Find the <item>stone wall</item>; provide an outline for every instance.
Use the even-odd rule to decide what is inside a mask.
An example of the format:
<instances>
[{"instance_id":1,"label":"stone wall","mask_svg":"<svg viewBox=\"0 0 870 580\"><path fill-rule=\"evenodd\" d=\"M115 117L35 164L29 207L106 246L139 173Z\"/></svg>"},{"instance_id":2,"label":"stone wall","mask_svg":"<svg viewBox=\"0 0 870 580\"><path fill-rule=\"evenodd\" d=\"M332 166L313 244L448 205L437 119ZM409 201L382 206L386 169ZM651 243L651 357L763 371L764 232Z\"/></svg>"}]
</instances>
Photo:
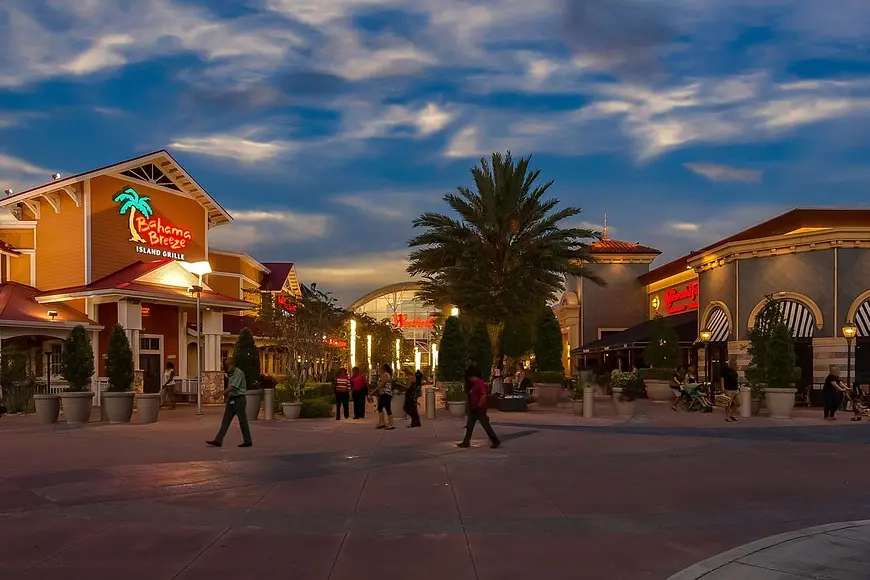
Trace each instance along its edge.
<instances>
[{"instance_id":1,"label":"stone wall","mask_svg":"<svg viewBox=\"0 0 870 580\"><path fill-rule=\"evenodd\" d=\"M204 404L223 403L223 398L221 394L224 388L224 373L221 371L202 371L202 400Z\"/></svg>"}]
</instances>

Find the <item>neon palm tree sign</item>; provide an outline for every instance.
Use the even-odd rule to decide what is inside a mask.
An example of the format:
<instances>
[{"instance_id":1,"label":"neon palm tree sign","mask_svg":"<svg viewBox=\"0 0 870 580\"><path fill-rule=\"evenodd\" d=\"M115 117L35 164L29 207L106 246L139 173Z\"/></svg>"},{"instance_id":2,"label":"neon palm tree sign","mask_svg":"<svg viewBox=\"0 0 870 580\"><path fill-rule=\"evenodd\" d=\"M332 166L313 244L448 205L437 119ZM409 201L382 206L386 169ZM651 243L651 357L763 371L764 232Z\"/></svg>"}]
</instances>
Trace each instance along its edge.
<instances>
[{"instance_id":1,"label":"neon palm tree sign","mask_svg":"<svg viewBox=\"0 0 870 580\"><path fill-rule=\"evenodd\" d=\"M129 241L141 245L137 248L137 252L184 260L183 254L159 250L155 248L164 248L168 250L184 250L193 236L189 229L178 227L166 222L160 217L154 217L154 212L150 203L151 199L140 195L133 187L127 187L114 197L114 202L121 205L118 210L120 215L127 215L130 234ZM147 245L151 248L142 248Z\"/></svg>"}]
</instances>

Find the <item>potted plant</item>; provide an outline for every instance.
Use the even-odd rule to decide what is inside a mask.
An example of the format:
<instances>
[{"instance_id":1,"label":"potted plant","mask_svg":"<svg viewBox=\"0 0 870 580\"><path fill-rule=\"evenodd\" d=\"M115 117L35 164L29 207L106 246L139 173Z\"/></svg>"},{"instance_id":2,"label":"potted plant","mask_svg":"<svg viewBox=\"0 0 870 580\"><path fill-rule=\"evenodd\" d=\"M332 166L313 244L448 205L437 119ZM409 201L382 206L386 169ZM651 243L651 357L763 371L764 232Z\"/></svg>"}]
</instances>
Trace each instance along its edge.
<instances>
[{"instance_id":1,"label":"potted plant","mask_svg":"<svg viewBox=\"0 0 870 580\"><path fill-rule=\"evenodd\" d=\"M453 382L448 383L445 395L449 411L451 416L457 418L463 418L466 414L468 400L464 385L460 382Z\"/></svg>"},{"instance_id":2,"label":"potted plant","mask_svg":"<svg viewBox=\"0 0 870 580\"><path fill-rule=\"evenodd\" d=\"M69 337L63 341L61 360L61 375L67 383L68 387L60 396L65 419L68 424L80 424L87 423L90 418L92 400L95 394L89 390L95 369L92 345L86 329L81 325L77 325L72 330Z\"/></svg>"},{"instance_id":3,"label":"potted plant","mask_svg":"<svg viewBox=\"0 0 870 580\"><path fill-rule=\"evenodd\" d=\"M257 420L263 401L264 393L259 382L261 376L260 367L260 355L251 329L245 328L240 331L239 337L235 345L233 358L237 367L244 373L247 385L246 398L246 411L249 421Z\"/></svg>"},{"instance_id":4,"label":"potted plant","mask_svg":"<svg viewBox=\"0 0 870 580\"><path fill-rule=\"evenodd\" d=\"M302 398L305 388L305 380L298 377L287 376L281 384L276 388L275 397L276 406L280 406L281 411L286 419L299 419L302 406Z\"/></svg>"},{"instance_id":5,"label":"potted plant","mask_svg":"<svg viewBox=\"0 0 870 580\"><path fill-rule=\"evenodd\" d=\"M643 394L644 388L643 383L632 373L615 369L611 372L610 379L610 383L612 394L612 398L617 414L624 417L632 417L635 413L635 400Z\"/></svg>"},{"instance_id":6,"label":"potted plant","mask_svg":"<svg viewBox=\"0 0 870 580\"><path fill-rule=\"evenodd\" d=\"M765 372L766 376L765 401L770 417L778 419L789 419L794 406L797 389L795 387L795 357L792 333L791 329L783 320L776 323L771 331L765 359Z\"/></svg>"},{"instance_id":7,"label":"potted plant","mask_svg":"<svg viewBox=\"0 0 870 580\"><path fill-rule=\"evenodd\" d=\"M574 381L571 390L571 402L574 415L582 416L583 412L583 398L587 395L585 385L580 379ZM589 396L591 396L591 389Z\"/></svg>"},{"instance_id":8,"label":"potted plant","mask_svg":"<svg viewBox=\"0 0 870 580\"><path fill-rule=\"evenodd\" d=\"M133 355L124 329L120 324L116 324L113 328L109 338L105 367L108 384L108 390L102 394L102 401L106 415L110 424L127 423L131 420L133 411L134 395L133 389L134 375ZM159 392L157 395L159 404Z\"/></svg>"},{"instance_id":9,"label":"potted plant","mask_svg":"<svg viewBox=\"0 0 870 580\"><path fill-rule=\"evenodd\" d=\"M648 397L652 402L667 403L673 402L673 392L669 384L680 361L680 352L679 337L675 330L664 317L659 315L654 318L649 342L644 350L644 360L651 367L638 370L638 376L643 382Z\"/></svg>"},{"instance_id":10,"label":"potted plant","mask_svg":"<svg viewBox=\"0 0 870 580\"><path fill-rule=\"evenodd\" d=\"M561 329L557 319L551 308L545 307L541 312L537 322L534 345L535 363L535 372L532 377L537 397L538 404L543 407L554 407L558 405L560 395L565 379L563 360L563 346Z\"/></svg>"}]
</instances>

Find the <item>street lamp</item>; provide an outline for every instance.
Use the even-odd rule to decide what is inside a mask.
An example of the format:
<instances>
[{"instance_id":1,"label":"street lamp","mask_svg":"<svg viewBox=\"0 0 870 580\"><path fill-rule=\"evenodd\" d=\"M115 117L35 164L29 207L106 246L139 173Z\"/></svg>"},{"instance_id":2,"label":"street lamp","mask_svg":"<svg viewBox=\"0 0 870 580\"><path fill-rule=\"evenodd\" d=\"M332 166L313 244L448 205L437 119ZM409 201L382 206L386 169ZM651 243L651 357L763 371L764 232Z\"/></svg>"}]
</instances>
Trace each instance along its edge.
<instances>
[{"instance_id":1,"label":"street lamp","mask_svg":"<svg viewBox=\"0 0 870 580\"><path fill-rule=\"evenodd\" d=\"M350 364L351 368L356 367L356 339L357 323L355 319L351 318L350 323L350 336L349 340L350 350Z\"/></svg>"},{"instance_id":2,"label":"street lamp","mask_svg":"<svg viewBox=\"0 0 870 580\"><path fill-rule=\"evenodd\" d=\"M396 362L394 372L398 373L398 369L400 368L401 354L401 339L397 338L395 342L395 346Z\"/></svg>"},{"instance_id":3,"label":"street lamp","mask_svg":"<svg viewBox=\"0 0 870 580\"><path fill-rule=\"evenodd\" d=\"M852 341L857 336L858 328L853 322L849 321L841 327L841 331L847 342L847 384L849 389L852 389L851 372L852 350Z\"/></svg>"},{"instance_id":4,"label":"street lamp","mask_svg":"<svg viewBox=\"0 0 870 580\"><path fill-rule=\"evenodd\" d=\"M203 283L202 279L205 274L211 273L212 269L208 261L192 262L179 262L187 270L198 277L198 283L190 287L189 291L196 294L196 317L197 339L197 415L202 415L202 343L201 306L201 294L203 290Z\"/></svg>"},{"instance_id":5,"label":"street lamp","mask_svg":"<svg viewBox=\"0 0 870 580\"><path fill-rule=\"evenodd\" d=\"M709 396L712 403L713 401L714 394L713 387L713 382L709 370L711 369L709 351L709 344L712 337L712 332L706 329L700 332L700 340L704 343L705 351L705 363L704 372L705 380L707 380L709 385Z\"/></svg>"},{"instance_id":6,"label":"street lamp","mask_svg":"<svg viewBox=\"0 0 870 580\"><path fill-rule=\"evenodd\" d=\"M458 317L460 312L458 307L453 307L451 310L451 316L454 317Z\"/></svg>"}]
</instances>

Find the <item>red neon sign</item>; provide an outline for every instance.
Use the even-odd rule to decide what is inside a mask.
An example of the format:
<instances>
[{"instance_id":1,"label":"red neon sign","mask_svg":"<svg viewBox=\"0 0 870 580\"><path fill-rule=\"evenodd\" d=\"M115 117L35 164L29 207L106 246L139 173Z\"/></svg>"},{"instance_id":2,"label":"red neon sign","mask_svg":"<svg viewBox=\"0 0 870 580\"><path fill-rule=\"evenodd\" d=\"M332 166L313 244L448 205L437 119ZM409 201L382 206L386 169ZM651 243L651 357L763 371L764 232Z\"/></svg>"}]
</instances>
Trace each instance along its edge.
<instances>
[{"instance_id":1,"label":"red neon sign","mask_svg":"<svg viewBox=\"0 0 870 580\"><path fill-rule=\"evenodd\" d=\"M285 296L279 294L276 301L278 305L282 307L285 311L290 313L295 312L297 308L295 304L289 302Z\"/></svg>"},{"instance_id":2,"label":"red neon sign","mask_svg":"<svg viewBox=\"0 0 870 580\"><path fill-rule=\"evenodd\" d=\"M696 279L685 286L684 290L678 290L674 288L668 289L664 295L664 304L666 311L670 314L674 314L686 311L697 310L699 306L699 282Z\"/></svg>"},{"instance_id":3,"label":"red neon sign","mask_svg":"<svg viewBox=\"0 0 870 580\"><path fill-rule=\"evenodd\" d=\"M140 215L135 217L134 222L136 231L145 241L145 243L151 246L163 247L168 249L177 250L184 249L192 238L192 232L188 229L178 227L165 222L159 217L150 219Z\"/></svg>"},{"instance_id":4,"label":"red neon sign","mask_svg":"<svg viewBox=\"0 0 870 580\"><path fill-rule=\"evenodd\" d=\"M392 319L393 326L397 328L417 328L430 329L434 328L435 317L431 316L425 318L417 317L410 320L407 314L393 314Z\"/></svg>"}]
</instances>

